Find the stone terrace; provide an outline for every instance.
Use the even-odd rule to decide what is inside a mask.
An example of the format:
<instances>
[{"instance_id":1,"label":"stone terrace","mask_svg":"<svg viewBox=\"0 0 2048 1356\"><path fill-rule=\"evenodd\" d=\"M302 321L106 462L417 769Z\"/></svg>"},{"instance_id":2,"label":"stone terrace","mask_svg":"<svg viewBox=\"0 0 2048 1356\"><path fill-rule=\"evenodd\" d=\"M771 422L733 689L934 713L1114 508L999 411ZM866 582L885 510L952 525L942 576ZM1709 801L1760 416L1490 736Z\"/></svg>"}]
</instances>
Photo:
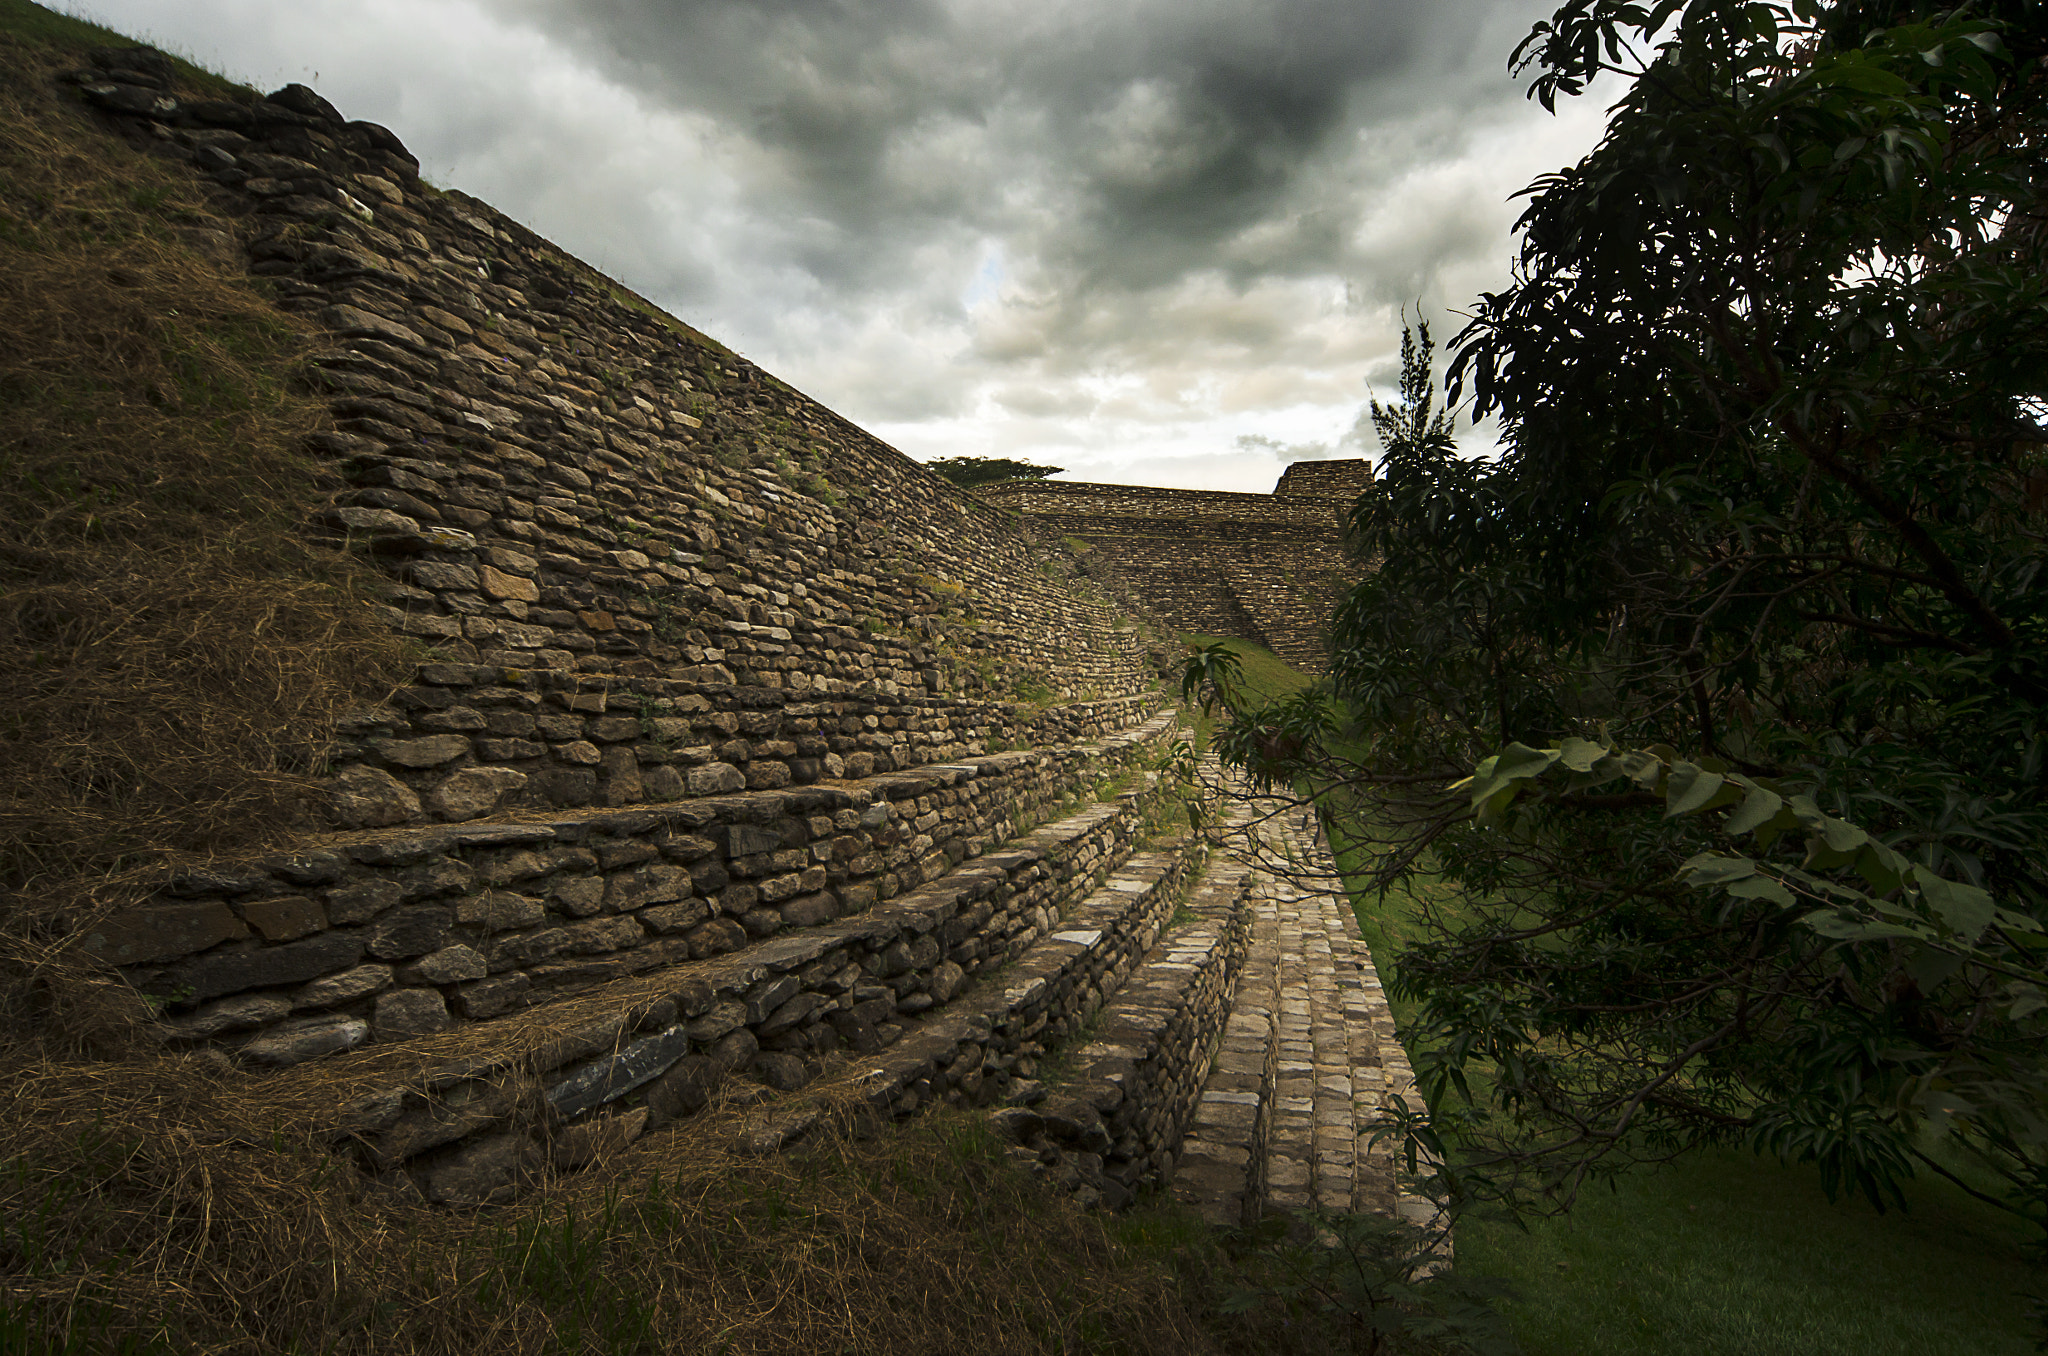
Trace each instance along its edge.
<instances>
[{"instance_id":1,"label":"stone terrace","mask_svg":"<svg viewBox=\"0 0 2048 1356\"><path fill-rule=\"evenodd\" d=\"M1280 496L1207 496L1076 486L1045 490L1099 526L1085 563L1123 607L1062 584L1065 516L1026 522L952 486L473 199L425 186L400 139L297 86L242 101L188 97L159 53L104 52L68 80L113 130L205 174L252 272L327 337L313 368L335 425L307 436L331 500L307 530L387 565L386 619L430 652L390 701L341 730L326 826L287 850L168 873L147 902L95 922L88 948L165 1006L164 1035L331 1111L333 1141L390 1188L454 1207L503 1202L546 1173L575 1171L721 1097L751 1105L745 1147L771 1153L847 1104L817 1089L854 1083L865 1116L904 1117L934 1103L988 1106L1020 1159L1084 1201L1113 1208L1169 1180L1219 1219L1318 1201L1395 1209L1392 1176L1358 1138L1379 1097L1408 1087L1405 1063L1345 909L1266 866L1274 846L1312 856L1310 828L1236 797L1218 842L1172 826L1196 791L1163 776L1179 726L1160 704L1138 622L1253 635L1305 663L1317 589L1342 562L1335 517L1350 473L1332 463L1284 480ZM1209 577L1175 582L1157 569L1160 542L1211 543Z\"/></svg>"}]
</instances>

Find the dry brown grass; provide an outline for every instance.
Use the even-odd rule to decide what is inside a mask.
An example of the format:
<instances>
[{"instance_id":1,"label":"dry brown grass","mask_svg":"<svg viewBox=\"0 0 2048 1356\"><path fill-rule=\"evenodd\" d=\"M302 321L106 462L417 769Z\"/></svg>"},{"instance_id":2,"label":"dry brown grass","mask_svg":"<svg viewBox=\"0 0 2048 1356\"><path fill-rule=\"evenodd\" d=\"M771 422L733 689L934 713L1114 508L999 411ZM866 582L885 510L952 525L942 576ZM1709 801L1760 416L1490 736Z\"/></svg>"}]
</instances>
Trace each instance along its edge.
<instances>
[{"instance_id":1,"label":"dry brown grass","mask_svg":"<svg viewBox=\"0 0 2048 1356\"><path fill-rule=\"evenodd\" d=\"M180 167L130 149L68 104L50 77L77 57L0 37L0 689L8 693L0 738L0 887L33 899L39 923L95 891L109 875L170 853L203 853L273 838L292 825L336 713L388 690L405 650L369 615L367 570L306 543L302 523L318 497L314 467L296 445L325 415L288 383L309 342L246 280L198 181Z\"/></svg>"},{"instance_id":2,"label":"dry brown grass","mask_svg":"<svg viewBox=\"0 0 2048 1356\"><path fill-rule=\"evenodd\" d=\"M516 1209L471 1215L435 1211L388 1193L319 1146L310 1119L274 1108L259 1081L184 1058L106 1064L90 1079L72 1065L20 1062L0 1075L0 1116L24 1129L0 1175L0 1270L13 1310L0 1309L0 1349L160 1349L197 1352L458 1353L697 1350L760 1353L1195 1352L1208 1346L1171 1273L1117 1245L1100 1219L1080 1214L1005 1165L973 1117L947 1112L864 1142L839 1133L782 1158L743 1158L731 1148L743 1109L727 1106L651 1136L607 1164L549 1185Z\"/></svg>"}]
</instances>

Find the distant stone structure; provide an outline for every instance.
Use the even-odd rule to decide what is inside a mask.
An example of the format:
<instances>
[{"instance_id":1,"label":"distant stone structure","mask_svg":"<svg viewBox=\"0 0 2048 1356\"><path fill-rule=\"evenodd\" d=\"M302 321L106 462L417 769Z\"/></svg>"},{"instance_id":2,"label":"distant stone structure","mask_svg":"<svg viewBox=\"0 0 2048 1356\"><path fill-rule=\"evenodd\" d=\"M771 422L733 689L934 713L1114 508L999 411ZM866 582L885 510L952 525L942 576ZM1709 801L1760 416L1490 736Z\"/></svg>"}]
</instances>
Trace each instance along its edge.
<instances>
[{"instance_id":1,"label":"distant stone structure","mask_svg":"<svg viewBox=\"0 0 2048 1356\"><path fill-rule=\"evenodd\" d=\"M1326 623L1356 569L1346 555L1342 517L1372 479L1371 463L1362 459L1302 461L1289 466L1270 495L1042 480L1006 482L977 490L984 502L1017 513L1029 535L1062 538L1080 554L1088 573L1119 601L1182 632L1242 637L1264 645L1298 668L1319 673L1328 667Z\"/></svg>"}]
</instances>

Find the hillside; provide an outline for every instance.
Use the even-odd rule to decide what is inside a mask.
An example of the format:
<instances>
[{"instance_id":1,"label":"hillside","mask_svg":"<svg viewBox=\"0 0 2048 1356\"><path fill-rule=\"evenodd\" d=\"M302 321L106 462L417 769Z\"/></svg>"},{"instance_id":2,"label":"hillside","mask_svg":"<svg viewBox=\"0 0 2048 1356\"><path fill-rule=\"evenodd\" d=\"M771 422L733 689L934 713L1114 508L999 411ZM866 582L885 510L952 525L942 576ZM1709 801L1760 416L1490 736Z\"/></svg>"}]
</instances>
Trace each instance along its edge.
<instances>
[{"instance_id":1,"label":"hillside","mask_svg":"<svg viewBox=\"0 0 2048 1356\"><path fill-rule=\"evenodd\" d=\"M0 1343L25 1350L640 1351L688 1341L754 1351L1292 1350L1358 1315L1317 1315L1274 1287L1293 1251L1212 1231L1316 1207L1376 1219L1421 1210L1369 1129L1383 1099L1411 1086L1377 981L1336 888L1282 879L1327 857L1310 820L1235 794L1198 766L1158 675L1179 648L1142 607L1107 602L1076 559L475 199L425 183L396 132L349 118L300 85L264 96L82 24L10 2L4 20L7 449L6 656L22 698L1 734L10 771L4 937L6 1216L28 1223L0 1242ZM1240 1316L1217 1307L1232 1284L1264 1293ZM1432 1254L1394 1251L1389 1272L1412 1281Z\"/></svg>"}]
</instances>

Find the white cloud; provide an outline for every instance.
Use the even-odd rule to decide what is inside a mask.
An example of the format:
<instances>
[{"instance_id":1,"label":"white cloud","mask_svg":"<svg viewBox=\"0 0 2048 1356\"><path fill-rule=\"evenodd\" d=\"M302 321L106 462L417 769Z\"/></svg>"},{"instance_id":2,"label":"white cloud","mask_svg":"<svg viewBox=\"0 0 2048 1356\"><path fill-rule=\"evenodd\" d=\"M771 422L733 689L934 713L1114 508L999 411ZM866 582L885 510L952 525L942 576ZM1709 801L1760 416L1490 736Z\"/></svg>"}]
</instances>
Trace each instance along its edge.
<instances>
[{"instance_id":1,"label":"white cloud","mask_svg":"<svg viewBox=\"0 0 2048 1356\"><path fill-rule=\"evenodd\" d=\"M1392 386L1402 306L1421 308L1444 340L1469 299L1507 280L1514 191L1590 147L1602 119L1590 105L1550 118L1522 100L1503 62L1545 0L840 0L829 6L798 0L293 0L99 0L76 11L269 89L294 79L315 85L349 115L389 124L434 178L496 205L914 455L1019 455L1087 476L1244 489L1269 489L1289 448L1359 449L1354 427L1368 381Z\"/></svg>"}]
</instances>

